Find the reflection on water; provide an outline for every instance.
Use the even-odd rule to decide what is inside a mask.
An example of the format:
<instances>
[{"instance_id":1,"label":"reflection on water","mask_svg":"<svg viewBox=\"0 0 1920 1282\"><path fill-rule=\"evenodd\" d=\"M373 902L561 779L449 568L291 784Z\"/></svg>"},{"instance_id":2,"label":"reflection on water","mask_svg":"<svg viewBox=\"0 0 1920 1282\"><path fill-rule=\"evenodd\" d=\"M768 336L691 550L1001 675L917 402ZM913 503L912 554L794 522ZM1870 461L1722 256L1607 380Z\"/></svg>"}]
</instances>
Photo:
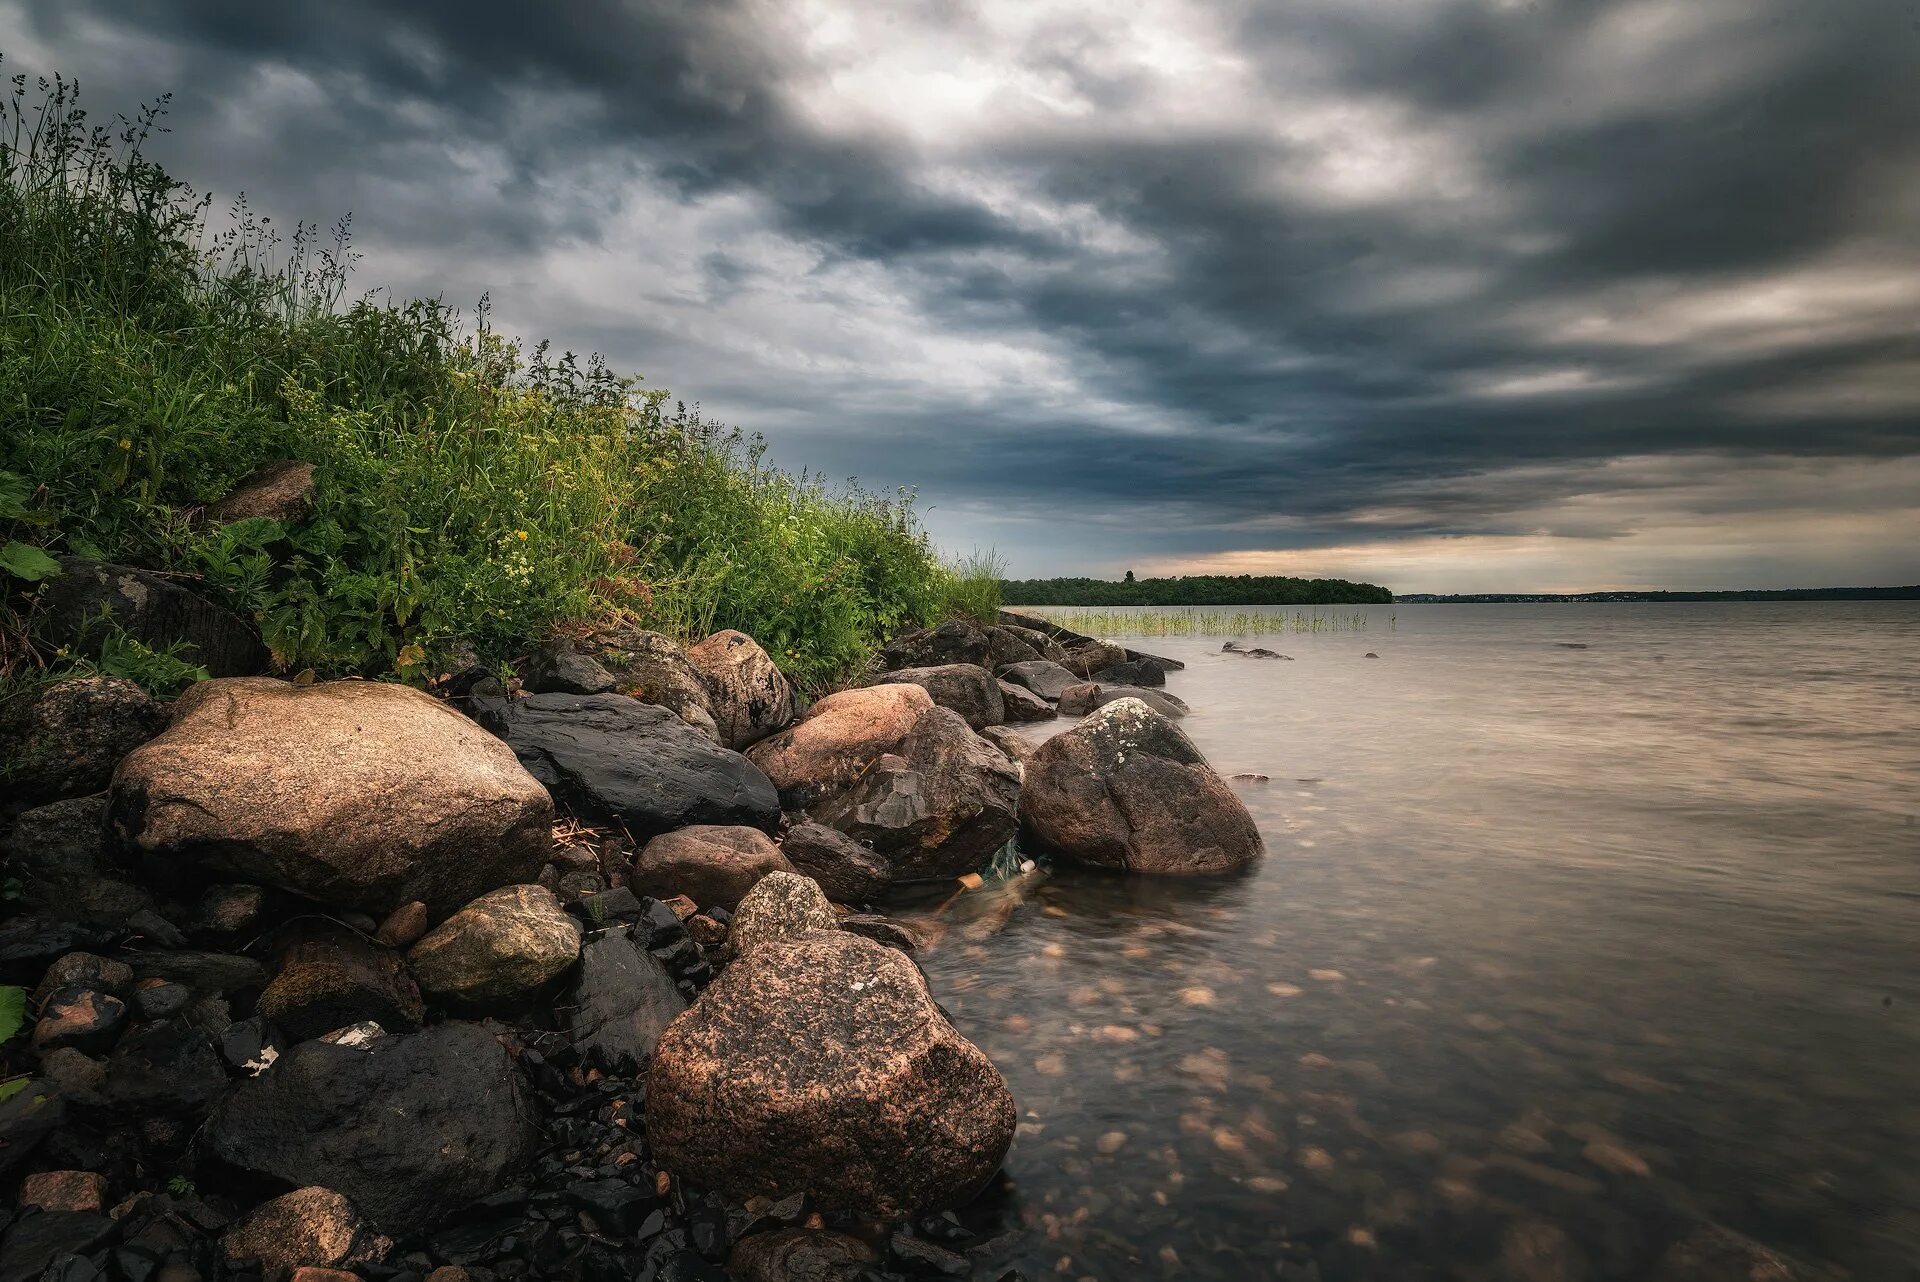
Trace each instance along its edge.
<instances>
[{"instance_id":1,"label":"reflection on water","mask_svg":"<svg viewBox=\"0 0 1920 1282\"><path fill-rule=\"evenodd\" d=\"M1285 637L1292 664L1219 654L1220 639L1162 639L1150 647L1190 663L1169 685L1197 710L1184 726L1223 774L1264 773L1269 782L1236 784L1265 834L1269 856L1255 874L1225 882L1137 881L1062 868L1011 896L955 906L942 941L923 958L938 998L1007 1073L1024 1117L1002 1191L974 1211L1003 1261L1041 1277L1643 1279L1665 1247L1705 1220L1725 1225L1815 1266L1865 1279L1920 1278L1920 633L1920 608L1906 603L1744 605L1398 606L1365 633Z\"/></svg>"}]
</instances>

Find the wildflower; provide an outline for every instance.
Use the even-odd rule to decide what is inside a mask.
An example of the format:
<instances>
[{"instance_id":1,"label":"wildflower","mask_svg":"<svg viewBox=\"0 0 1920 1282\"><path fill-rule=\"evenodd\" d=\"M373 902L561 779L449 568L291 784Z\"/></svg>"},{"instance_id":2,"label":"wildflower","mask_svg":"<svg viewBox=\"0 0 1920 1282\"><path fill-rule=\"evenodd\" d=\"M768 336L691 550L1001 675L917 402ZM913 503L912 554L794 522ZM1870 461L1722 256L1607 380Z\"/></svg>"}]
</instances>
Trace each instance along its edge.
<instances>
[{"instance_id":1,"label":"wildflower","mask_svg":"<svg viewBox=\"0 0 1920 1282\"><path fill-rule=\"evenodd\" d=\"M122 438L117 443L117 447L122 450L126 451L131 449L131 444L130 439Z\"/></svg>"},{"instance_id":2,"label":"wildflower","mask_svg":"<svg viewBox=\"0 0 1920 1282\"><path fill-rule=\"evenodd\" d=\"M529 537L528 531L522 530L516 530L514 533L517 538L522 541L526 541Z\"/></svg>"}]
</instances>

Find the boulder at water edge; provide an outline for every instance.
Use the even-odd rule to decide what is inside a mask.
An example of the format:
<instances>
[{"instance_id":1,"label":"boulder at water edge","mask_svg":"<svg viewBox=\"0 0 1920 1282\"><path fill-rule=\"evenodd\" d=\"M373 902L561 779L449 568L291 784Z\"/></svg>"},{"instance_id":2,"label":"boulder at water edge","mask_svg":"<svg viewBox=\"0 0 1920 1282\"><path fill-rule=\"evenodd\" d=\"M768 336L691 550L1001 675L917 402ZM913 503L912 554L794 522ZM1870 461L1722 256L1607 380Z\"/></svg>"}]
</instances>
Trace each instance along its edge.
<instances>
[{"instance_id":1,"label":"boulder at water edge","mask_svg":"<svg viewBox=\"0 0 1920 1282\"><path fill-rule=\"evenodd\" d=\"M792 826L782 839L780 849L797 871L813 879L831 900L849 904L862 904L878 899L892 882L893 868L883 856L835 829L806 820Z\"/></svg>"},{"instance_id":2,"label":"boulder at water edge","mask_svg":"<svg viewBox=\"0 0 1920 1282\"><path fill-rule=\"evenodd\" d=\"M1263 853L1260 834L1242 803L1177 726L1136 699L1122 699L1097 710L1082 725L1047 740L1029 758L1019 812L1024 832L1038 845L1092 865L1127 871L1163 874L1208 874L1234 871L1252 863Z\"/></svg>"},{"instance_id":3,"label":"boulder at water edge","mask_svg":"<svg viewBox=\"0 0 1920 1282\"><path fill-rule=\"evenodd\" d=\"M958 1204L973 1196L997 1170L1012 1140L1016 1117L1011 1092L989 1059L946 1021L915 964L900 952L845 932L823 932L760 947L731 963L696 1004L672 1023L656 1051L647 1082L647 1126L657 1161L680 1177L736 1198L807 1193L823 1207L882 1217Z\"/></svg>"},{"instance_id":4,"label":"boulder at water edge","mask_svg":"<svg viewBox=\"0 0 1920 1282\"><path fill-rule=\"evenodd\" d=\"M485 894L461 909L413 945L407 957L420 987L432 998L466 1009L508 1007L525 1001L572 966L580 952L581 928L550 891L540 885L514 885Z\"/></svg>"},{"instance_id":5,"label":"boulder at water edge","mask_svg":"<svg viewBox=\"0 0 1920 1282\"><path fill-rule=\"evenodd\" d=\"M1127 662L1128 650L1113 642L1083 637L1064 643L1067 656L1061 663L1073 672L1090 679L1093 673Z\"/></svg>"},{"instance_id":6,"label":"boulder at water edge","mask_svg":"<svg viewBox=\"0 0 1920 1282\"><path fill-rule=\"evenodd\" d=\"M4 743L13 802L28 803L89 794L105 789L122 757L163 730L167 722L167 711L132 680L90 675L55 681L0 708L0 743Z\"/></svg>"},{"instance_id":7,"label":"boulder at water edge","mask_svg":"<svg viewBox=\"0 0 1920 1282\"><path fill-rule=\"evenodd\" d=\"M745 634L731 629L713 633L688 650L685 657L704 682L721 744L740 751L785 727L795 718L796 698L793 686L762 648Z\"/></svg>"},{"instance_id":8,"label":"boulder at water edge","mask_svg":"<svg viewBox=\"0 0 1920 1282\"><path fill-rule=\"evenodd\" d=\"M814 704L798 724L750 748L747 755L777 787L781 805L800 811L844 790L881 754L896 750L923 714L935 706L927 691L916 685L878 685L838 692Z\"/></svg>"},{"instance_id":9,"label":"boulder at water edge","mask_svg":"<svg viewBox=\"0 0 1920 1282\"><path fill-rule=\"evenodd\" d=\"M537 694L521 700L489 702L479 710L481 722L503 739L529 771L574 815L593 822L616 823L640 839L695 824L742 824L771 830L778 821L779 799L767 777L747 758L723 748L665 708L620 695Z\"/></svg>"},{"instance_id":10,"label":"boulder at water edge","mask_svg":"<svg viewBox=\"0 0 1920 1282\"><path fill-rule=\"evenodd\" d=\"M1166 669L1154 659L1138 658L1124 661L1092 673L1091 679L1100 684L1112 686L1157 687L1164 686Z\"/></svg>"},{"instance_id":11,"label":"boulder at water edge","mask_svg":"<svg viewBox=\"0 0 1920 1282\"><path fill-rule=\"evenodd\" d=\"M885 673L872 679L870 685L901 684L916 685L926 690L935 704L958 712L974 730L1003 723L1006 718L1003 698L997 681L985 667L962 663L934 666L905 668Z\"/></svg>"},{"instance_id":12,"label":"boulder at water edge","mask_svg":"<svg viewBox=\"0 0 1920 1282\"><path fill-rule=\"evenodd\" d=\"M545 789L515 759L511 750L442 703L417 690L393 684L346 680L303 687L263 677L202 682L178 698L169 730L128 755L113 778L112 822L151 866L175 863L286 889L326 903L382 915L414 899L440 917L498 885L534 880L551 844L552 803Z\"/></svg>"},{"instance_id":13,"label":"boulder at water edge","mask_svg":"<svg viewBox=\"0 0 1920 1282\"><path fill-rule=\"evenodd\" d=\"M531 1157L538 1139L517 1068L495 1037L479 1025L451 1021L417 1033L380 1036L362 1049L320 1041L305 1042L285 1053L261 1076L239 1082L215 1108L201 1137L207 1155L241 1171L299 1186L320 1185L346 1196L374 1226L386 1233L413 1233L503 1186Z\"/></svg>"},{"instance_id":14,"label":"boulder at water edge","mask_svg":"<svg viewBox=\"0 0 1920 1282\"><path fill-rule=\"evenodd\" d=\"M742 899L730 925L729 942L736 954L743 954L757 947L817 931L839 929L839 919L819 884L805 876L784 872L774 872L765 877Z\"/></svg>"},{"instance_id":15,"label":"boulder at water edge","mask_svg":"<svg viewBox=\"0 0 1920 1282\"><path fill-rule=\"evenodd\" d=\"M1016 834L1021 786L1021 772L997 747L974 733L954 710L936 707L922 714L896 752L880 757L850 788L810 809L810 816L871 847L886 859L897 880L920 880L950 877L977 870Z\"/></svg>"},{"instance_id":16,"label":"boulder at water edge","mask_svg":"<svg viewBox=\"0 0 1920 1282\"><path fill-rule=\"evenodd\" d=\"M1058 663L1047 659L1029 662L1017 663L998 670L1001 679L1023 687L1046 700L1057 701L1067 690L1083 683L1083 678Z\"/></svg>"},{"instance_id":17,"label":"boulder at water edge","mask_svg":"<svg viewBox=\"0 0 1920 1282\"><path fill-rule=\"evenodd\" d=\"M763 831L743 826L697 825L657 836L647 843L635 860L629 883L634 892L665 900L683 894L701 908L722 907L732 910L762 877L776 871L793 872L793 866Z\"/></svg>"},{"instance_id":18,"label":"boulder at water edge","mask_svg":"<svg viewBox=\"0 0 1920 1282\"><path fill-rule=\"evenodd\" d=\"M998 680L998 684L1002 697L1006 723L1025 723L1056 718L1059 714L1054 706L1042 697L1023 687L1004 680ZM982 727L982 733L993 727Z\"/></svg>"}]
</instances>

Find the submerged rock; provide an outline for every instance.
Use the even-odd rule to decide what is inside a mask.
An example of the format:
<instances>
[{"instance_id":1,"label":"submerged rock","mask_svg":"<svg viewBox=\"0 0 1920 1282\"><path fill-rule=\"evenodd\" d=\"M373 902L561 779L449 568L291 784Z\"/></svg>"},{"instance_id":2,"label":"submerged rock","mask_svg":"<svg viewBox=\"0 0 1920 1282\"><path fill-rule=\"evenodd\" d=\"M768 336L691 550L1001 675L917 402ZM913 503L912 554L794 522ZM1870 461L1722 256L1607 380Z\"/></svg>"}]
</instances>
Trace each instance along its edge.
<instances>
[{"instance_id":1,"label":"submerged rock","mask_svg":"<svg viewBox=\"0 0 1920 1282\"><path fill-rule=\"evenodd\" d=\"M974 731L1006 721L1004 702L999 683L986 667L965 663L953 663L936 666L904 668L884 673L872 679L868 685L903 684L916 685L926 690L935 704L958 712Z\"/></svg>"},{"instance_id":2,"label":"submerged rock","mask_svg":"<svg viewBox=\"0 0 1920 1282\"><path fill-rule=\"evenodd\" d=\"M796 695L791 683L754 639L734 630L722 630L710 635L687 650L687 659L706 686L720 741L728 747L740 751L785 727L796 715Z\"/></svg>"},{"instance_id":3,"label":"submerged rock","mask_svg":"<svg viewBox=\"0 0 1920 1282\"><path fill-rule=\"evenodd\" d=\"M636 857L629 883L634 892L665 900L683 894L698 906L734 908L761 878L775 871L793 872L793 866L763 831L743 826L699 825L653 837Z\"/></svg>"},{"instance_id":4,"label":"submerged rock","mask_svg":"<svg viewBox=\"0 0 1920 1282\"><path fill-rule=\"evenodd\" d=\"M1016 830L1021 781L1020 770L995 746L971 731L955 711L936 707L923 714L895 753L881 757L848 790L812 808L810 816L869 846L886 858L896 878L903 880L945 878L976 870L1012 838Z\"/></svg>"},{"instance_id":5,"label":"submerged rock","mask_svg":"<svg viewBox=\"0 0 1920 1282\"><path fill-rule=\"evenodd\" d=\"M107 676L83 676L56 680L17 700L0 718L0 742L5 742L12 801L27 803L83 796L105 789L122 757L166 728L167 711L133 681Z\"/></svg>"},{"instance_id":6,"label":"submerged rock","mask_svg":"<svg viewBox=\"0 0 1920 1282\"><path fill-rule=\"evenodd\" d=\"M853 904L872 902L883 895L893 879L893 869L885 857L837 830L818 823L803 821L792 826L782 839L780 848L795 870L813 879L832 901Z\"/></svg>"},{"instance_id":7,"label":"submerged rock","mask_svg":"<svg viewBox=\"0 0 1920 1282\"><path fill-rule=\"evenodd\" d=\"M482 1026L451 1021L417 1033L380 1036L361 1048L310 1040L286 1052L268 1072L236 1084L209 1117L202 1137L208 1156L239 1170L296 1185L320 1185L345 1195L380 1231L412 1233L497 1190L529 1160L538 1142L518 1070L498 1040Z\"/></svg>"},{"instance_id":8,"label":"submerged rock","mask_svg":"<svg viewBox=\"0 0 1920 1282\"><path fill-rule=\"evenodd\" d=\"M1020 809L1022 828L1036 844L1089 864L1127 871L1166 874L1207 874L1234 871L1257 860L1264 847L1247 809L1177 726L1136 699L1123 699L1099 709L1081 725L1042 743L1027 763Z\"/></svg>"},{"instance_id":9,"label":"submerged rock","mask_svg":"<svg viewBox=\"0 0 1920 1282\"><path fill-rule=\"evenodd\" d=\"M722 747L663 707L612 694L592 695L539 694L520 700L491 703L481 709L481 722L505 740L527 769L573 814L589 821L620 824L638 839L696 824L744 824L770 830L777 821L780 801L767 777L749 759ZM532 872L517 881L534 881Z\"/></svg>"},{"instance_id":10,"label":"submerged rock","mask_svg":"<svg viewBox=\"0 0 1920 1282\"><path fill-rule=\"evenodd\" d=\"M127 757L113 780L111 818L151 867L177 864L280 887L326 903L380 915L417 898L441 916L495 886L534 879L551 845L552 800L503 744L431 696L396 684L343 680L303 687L262 677L202 682L176 700L171 728Z\"/></svg>"},{"instance_id":11,"label":"submerged rock","mask_svg":"<svg viewBox=\"0 0 1920 1282\"><path fill-rule=\"evenodd\" d=\"M729 941L736 955L742 955L756 947L818 931L839 929L839 919L818 883L805 876L786 872L772 872L762 879L740 903L729 928Z\"/></svg>"},{"instance_id":12,"label":"submerged rock","mask_svg":"<svg viewBox=\"0 0 1920 1282\"><path fill-rule=\"evenodd\" d=\"M698 1002L667 1029L648 1072L647 1129L658 1160L680 1177L736 1198L806 1193L823 1207L882 1217L965 1202L994 1175L1011 1143L1016 1117L1011 1093L989 1059L956 1031L936 1006L917 967L903 953L838 930L758 947L731 964Z\"/></svg>"},{"instance_id":13,"label":"submerged rock","mask_svg":"<svg viewBox=\"0 0 1920 1282\"><path fill-rule=\"evenodd\" d=\"M581 947L581 929L550 891L536 884L504 887L476 899L419 940L408 952L408 961L422 989L433 998L465 1008L511 1006L527 1000L574 965Z\"/></svg>"},{"instance_id":14,"label":"submerged rock","mask_svg":"<svg viewBox=\"0 0 1920 1282\"><path fill-rule=\"evenodd\" d=\"M781 805L801 811L845 789L881 755L896 750L924 713L935 706L927 691L916 685L874 685L835 693L813 705L798 724L750 748L747 755L777 787Z\"/></svg>"}]
</instances>

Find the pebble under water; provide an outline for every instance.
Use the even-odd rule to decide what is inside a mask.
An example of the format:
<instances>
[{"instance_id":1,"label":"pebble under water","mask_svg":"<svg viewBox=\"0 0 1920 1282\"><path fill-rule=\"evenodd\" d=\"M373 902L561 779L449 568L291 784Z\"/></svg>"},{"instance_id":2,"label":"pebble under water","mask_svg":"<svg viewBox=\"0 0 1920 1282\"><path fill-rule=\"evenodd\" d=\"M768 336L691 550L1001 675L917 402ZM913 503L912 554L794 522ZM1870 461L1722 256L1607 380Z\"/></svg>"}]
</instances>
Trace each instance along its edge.
<instances>
[{"instance_id":1,"label":"pebble under water","mask_svg":"<svg viewBox=\"0 0 1920 1282\"><path fill-rule=\"evenodd\" d=\"M939 1000L1009 1077L1023 1117L1004 1180L964 1214L1002 1263L1043 1278L1634 1280L1653 1276L1672 1244L1710 1223L1757 1240L1821 1277L1920 1279L1920 604L1727 604L1368 607L1364 630L1254 637L1292 662L1220 654L1221 638L1146 638L1134 644L1187 661L1168 684L1196 710L1183 726L1222 773L1268 776L1235 784L1264 833L1268 856L1252 875L1214 882L1129 879L1070 869L964 898L933 918L938 940L920 956Z\"/></svg>"}]
</instances>

